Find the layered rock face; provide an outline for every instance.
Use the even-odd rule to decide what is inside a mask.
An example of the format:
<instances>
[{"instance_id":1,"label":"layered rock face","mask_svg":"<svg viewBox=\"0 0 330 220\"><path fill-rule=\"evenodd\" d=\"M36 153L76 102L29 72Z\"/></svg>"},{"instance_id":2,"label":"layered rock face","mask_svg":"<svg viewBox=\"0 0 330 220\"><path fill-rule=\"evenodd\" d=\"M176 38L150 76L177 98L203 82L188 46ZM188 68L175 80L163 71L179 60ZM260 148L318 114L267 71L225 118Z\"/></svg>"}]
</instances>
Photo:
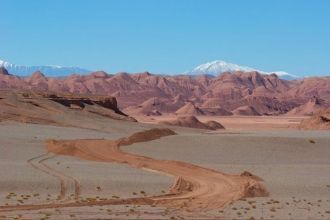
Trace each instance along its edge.
<instances>
[{"instance_id":1,"label":"layered rock face","mask_svg":"<svg viewBox=\"0 0 330 220\"><path fill-rule=\"evenodd\" d=\"M102 71L95 72L85 75L74 74L64 78L53 78L44 76L41 72L36 72L29 77L24 78L9 74L3 67L0 76L0 89L21 89L41 91L52 91L58 93L66 93L90 95L103 95L116 97L120 109L133 115L160 115L164 114L209 115L278 115L285 114L294 115L309 114L314 107L307 103L314 97L319 100L323 100L321 104L316 104L316 110L330 108L330 77L317 77L290 81L279 79L276 74L264 75L256 71L248 72L242 72L224 73L216 77L211 77L203 75L197 76L189 76L185 75L169 76L155 75L147 72L133 74L121 73L110 75ZM292 111L295 107L300 109Z\"/></svg>"},{"instance_id":2,"label":"layered rock face","mask_svg":"<svg viewBox=\"0 0 330 220\"><path fill-rule=\"evenodd\" d=\"M12 90L10 91L0 91L0 121L11 120L23 122L47 124L51 124L63 126L72 126L83 127L84 121L88 121L88 123L93 123L93 120L105 120L110 119L130 121L136 121L136 120L123 113L118 109L115 97L78 95L43 92L37 92L17 90Z\"/></svg>"}]
</instances>

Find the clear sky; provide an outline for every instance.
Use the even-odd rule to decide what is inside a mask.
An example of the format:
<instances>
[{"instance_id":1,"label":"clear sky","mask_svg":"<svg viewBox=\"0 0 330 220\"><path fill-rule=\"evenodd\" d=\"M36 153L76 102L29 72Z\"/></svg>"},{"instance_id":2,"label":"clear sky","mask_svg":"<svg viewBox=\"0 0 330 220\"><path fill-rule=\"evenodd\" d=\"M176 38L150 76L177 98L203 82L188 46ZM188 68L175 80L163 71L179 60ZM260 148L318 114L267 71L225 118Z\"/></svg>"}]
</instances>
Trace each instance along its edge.
<instances>
[{"instance_id":1,"label":"clear sky","mask_svg":"<svg viewBox=\"0 0 330 220\"><path fill-rule=\"evenodd\" d=\"M6 0L0 0L1 17L0 22L0 59L18 64L29 65L55 64L65 66L79 66L93 70L102 69L111 73L120 71L137 72L147 70L154 73L178 73L190 70L199 64L219 59L268 71L282 70L299 75L330 75L330 1L326 0L139 0Z\"/></svg>"}]
</instances>

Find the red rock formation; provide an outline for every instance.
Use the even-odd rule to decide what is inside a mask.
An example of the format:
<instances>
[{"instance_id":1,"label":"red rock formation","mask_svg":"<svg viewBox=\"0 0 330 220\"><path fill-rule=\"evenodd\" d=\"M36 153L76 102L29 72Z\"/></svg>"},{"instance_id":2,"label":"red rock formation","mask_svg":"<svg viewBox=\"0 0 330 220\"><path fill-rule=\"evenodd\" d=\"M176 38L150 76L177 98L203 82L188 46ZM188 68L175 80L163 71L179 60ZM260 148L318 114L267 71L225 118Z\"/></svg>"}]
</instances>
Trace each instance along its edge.
<instances>
[{"instance_id":1,"label":"red rock formation","mask_svg":"<svg viewBox=\"0 0 330 220\"><path fill-rule=\"evenodd\" d=\"M304 104L294 108L287 113L285 114L290 116L295 115L312 115L317 112L323 109L326 109L327 107L324 100L322 100L316 97L313 97Z\"/></svg>"},{"instance_id":2,"label":"red rock formation","mask_svg":"<svg viewBox=\"0 0 330 220\"><path fill-rule=\"evenodd\" d=\"M232 111L234 115L250 116L256 116L261 115L251 106L242 106L240 107L239 107L233 111Z\"/></svg>"},{"instance_id":3,"label":"red rock formation","mask_svg":"<svg viewBox=\"0 0 330 220\"><path fill-rule=\"evenodd\" d=\"M205 123L203 123L200 121L194 116L181 116L177 118L178 119L168 121L164 121L160 122L160 124L167 125L183 127L195 128L199 129L216 130L220 129L224 129L224 127L219 123L215 121L209 121Z\"/></svg>"},{"instance_id":4,"label":"red rock formation","mask_svg":"<svg viewBox=\"0 0 330 220\"><path fill-rule=\"evenodd\" d=\"M200 111L194 111L194 114L219 115L230 115L235 109L246 106L252 106L257 113L261 115L274 115L285 114L294 108L302 105L308 102L314 96L324 100L321 108L329 106L330 94L330 77L308 78L300 80L290 81L279 79L275 74L269 75L263 75L257 72L245 72L225 73L213 78L204 75L198 76L171 76L153 75L148 72L135 74L121 73L110 75L102 71L94 72L87 75L79 75L75 74L64 78L49 78L38 72L34 73L31 77L23 78L11 75L3 68L0 69L0 89L5 89L12 88L43 91L66 92L77 94L87 94L115 96L119 102L119 107L135 114L153 114L174 113L180 109L187 101L198 107ZM157 98L157 105L150 105L150 100ZM299 111L293 111L289 114L300 114Z\"/></svg>"},{"instance_id":5,"label":"red rock formation","mask_svg":"<svg viewBox=\"0 0 330 220\"><path fill-rule=\"evenodd\" d=\"M193 104L192 102L189 102L187 103L182 107L175 112L176 114L181 115L204 115L204 112Z\"/></svg>"},{"instance_id":6,"label":"red rock formation","mask_svg":"<svg viewBox=\"0 0 330 220\"><path fill-rule=\"evenodd\" d=\"M322 110L315 113L314 113L312 117L304 120L301 122L300 127L301 129L314 130L330 130L330 109L325 109L327 110Z\"/></svg>"}]
</instances>

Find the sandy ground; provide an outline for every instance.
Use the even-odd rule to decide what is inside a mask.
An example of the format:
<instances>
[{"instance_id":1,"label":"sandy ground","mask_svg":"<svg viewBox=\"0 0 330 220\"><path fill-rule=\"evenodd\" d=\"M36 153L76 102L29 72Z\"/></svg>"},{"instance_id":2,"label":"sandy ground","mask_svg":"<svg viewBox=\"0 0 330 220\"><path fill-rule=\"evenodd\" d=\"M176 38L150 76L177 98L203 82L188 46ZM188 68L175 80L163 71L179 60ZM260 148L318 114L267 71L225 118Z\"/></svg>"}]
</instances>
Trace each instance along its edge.
<instances>
[{"instance_id":1,"label":"sandy ground","mask_svg":"<svg viewBox=\"0 0 330 220\"><path fill-rule=\"evenodd\" d=\"M224 125L228 129L220 132L211 132L192 129L174 128L178 135L122 147L123 151L162 160L177 160L228 173L240 173L246 170L262 178L270 196L263 198L248 198L235 202L224 209L215 209L205 212L204 218L239 219L247 219L251 217L261 219L330 219L330 149L328 145L330 138L330 131L298 131L294 129L302 118L284 117L242 117L238 118L226 117L211 117ZM164 194L172 185L175 178L159 173L133 168L123 164L96 162L65 156L55 156L47 153L44 142L48 139L97 139L104 138L113 140L155 126L151 124L158 120L167 120L167 118L159 118L151 121L149 117L144 124L116 121L110 123L93 125L93 130L4 122L0 122L0 165L0 206L33 203L56 202L60 194L60 182L56 176L51 176L44 172L47 166L63 174L67 188L64 199L74 199L76 180L81 184L81 198L86 199L94 199L98 201L115 196L120 198L135 197L143 190L150 196ZM89 207L44 209L40 210L8 212L0 212L0 219L24 218L29 219L114 219L140 218L145 219L193 218L193 214L176 212L166 208L131 204L129 205L109 205ZM202 122L211 118L199 117Z\"/></svg>"},{"instance_id":2,"label":"sandy ground","mask_svg":"<svg viewBox=\"0 0 330 220\"><path fill-rule=\"evenodd\" d=\"M212 120L216 121L220 123L227 129L234 131L239 131L246 130L250 131L252 130L257 131L268 130L296 130L301 121L308 117L302 116L297 116L293 117L285 116L198 116L198 119L203 122L206 122ZM161 121L168 121L176 119L178 116L171 114L170 115L156 116L149 116L133 115L138 121L146 123L156 124Z\"/></svg>"},{"instance_id":3,"label":"sandy ground","mask_svg":"<svg viewBox=\"0 0 330 220\"><path fill-rule=\"evenodd\" d=\"M245 219L250 217L272 219L326 219L330 218L330 163L329 159L330 149L328 144L330 140L330 133L326 131L288 131L250 132L246 132L223 134L182 134L176 137L168 137L143 144L140 143L124 147L125 151L159 159L184 161L229 173L239 173L245 170L263 178L270 195L266 198L255 198L237 202L228 207L221 213L227 218L240 218Z\"/></svg>"},{"instance_id":4,"label":"sandy ground","mask_svg":"<svg viewBox=\"0 0 330 220\"><path fill-rule=\"evenodd\" d=\"M63 139L102 138L118 138L122 136L124 132L120 133L121 129L119 125L117 128L120 132L112 132L108 133L90 130L74 128L67 128L43 125L24 124L13 122L2 122L0 126L0 162L1 166L0 173L0 205L30 204L56 201L59 197L60 183L57 177L43 172L44 165L48 166L61 173L67 176L65 183L68 189L65 195L65 199L72 199L74 194L74 180L78 180L81 185L81 198L91 198L134 197L133 192L145 191L149 195L157 195L167 190L172 184L174 180L173 178L163 175L129 167L129 166L121 164L107 163L87 161L65 156L60 156L46 155L45 140L62 138ZM16 212L3 215L0 213L0 219L4 219L1 216L16 216ZM134 129L134 125L124 129L126 133ZM58 218L63 219L63 216Z\"/></svg>"}]
</instances>

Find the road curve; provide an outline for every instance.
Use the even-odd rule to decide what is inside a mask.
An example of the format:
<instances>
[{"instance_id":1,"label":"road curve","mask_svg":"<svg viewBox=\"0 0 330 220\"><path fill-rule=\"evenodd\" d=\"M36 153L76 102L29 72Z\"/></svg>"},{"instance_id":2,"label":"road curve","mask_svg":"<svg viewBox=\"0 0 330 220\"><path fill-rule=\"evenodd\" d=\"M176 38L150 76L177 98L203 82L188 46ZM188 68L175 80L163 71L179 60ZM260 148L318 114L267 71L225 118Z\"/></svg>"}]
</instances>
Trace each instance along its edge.
<instances>
[{"instance_id":1,"label":"road curve","mask_svg":"<svg viewBox=\"0 0 330 220\"><path fill-rule=\"evenodd\" d=\"M158 160L148 157L127 153L120 150L120 146L133 144L133 143L153 140L161 137L176 134L168 129L152 129L146 131L135 133L129 137L120 139L116 141L108 140L95 140L91 139L77 140L52 140L47 142L47 147L48 151L56 154L72 156L87 160L105 162L110 162L123 163L138 168L157 171L171 175L177 179L174 184L169 190L167 194L159 196L124 199L112 199L104 201L81 202L81 201L53 204L26 205L22 205L18 207L12 206L8 206L0 207L0 211L25 210L30 210L47 208L74 207L94 205L125 204L142 204L162 206L166 207L183 209L190 212L201 212L209 210L221 208L235 201L244 197L259 196L267 196L268 193L262 183L261 179L247 172L240 174L228 174L183 162L166 160Z\"/></svg>"}]
</instances>

